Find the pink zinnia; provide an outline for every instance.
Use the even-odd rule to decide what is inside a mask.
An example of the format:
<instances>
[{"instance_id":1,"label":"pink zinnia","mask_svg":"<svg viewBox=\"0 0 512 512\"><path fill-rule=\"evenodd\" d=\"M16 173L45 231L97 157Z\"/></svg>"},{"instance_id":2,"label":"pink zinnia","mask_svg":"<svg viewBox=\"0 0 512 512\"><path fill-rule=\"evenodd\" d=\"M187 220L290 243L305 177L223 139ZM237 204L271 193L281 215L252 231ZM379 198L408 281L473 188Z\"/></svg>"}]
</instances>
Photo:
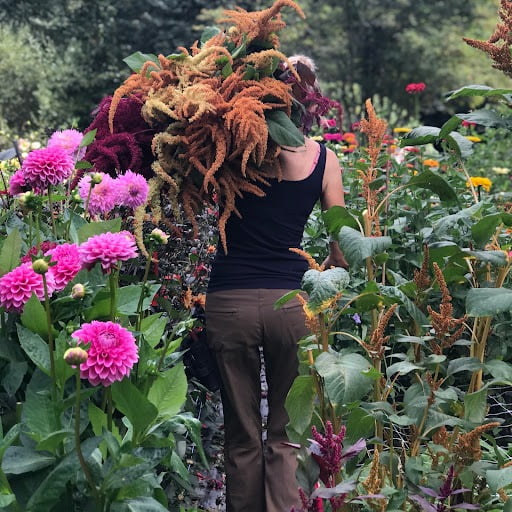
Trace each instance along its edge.
<instances>
[{"instance_id":1,"label":"pink zinnia","mask_svg":"<svg viewBox=\"0 0 512 512\"><path fill-rule=\"evenodd\" d=\"M135 339L132 333L117 323L111 322L92 321L81 326L72 336L84 344L90 344L87 360L80 365L81 377L87 379L94 386L101 384L106 387L116 381L120 381L129 374L133 366L138 360L138 351Z\"/></svg>"},{"instance_id":2,"label":"pink zinnia","mask_svg":"<svg viewBox=\"0 0 512 512\"><path fill-rule=\"evenodd\" d=\"M9 194L14 196L22 193L27 190L27 185L25 181L24 173L23 173L22 169L18 169L10 178L9 183Z\"/></svg>"},{"instance_id":3,"label":"pink zinnia","mask_svg":"<svg viewBox=\"0 0 512 512\"><path fill-rule=\"evenodd\" d=\"M115 207L117 196L115 186L115 180L107 174L103 173L96 173L102 176L101 184L91 184L91 175L89 174L83 177L78 184L78 192L80 197L84 200L84 204L87 204L88 213L92 215L104 214L109 212Z\"/></svg>"},{"instance_id":4,"label":"pink zinnia","mask_svg":"<svg viewBox=\"0 0 512 512\"><path fill-rule=\"evenodd\" d=\"M44 300L44 288L42 276L33 271L31 263L24 263L17 267L0 278L0 304L7 312L22 312L24 306L34 293L40 300ZM49 272L45 275L47 283L48 293L51 295L55 289L55 283L52 275Z\"/></svg>"},{"instance_id":5,"label":"pink zinnia","mask_svg":"<svg viewBox=\"0 0 512 512\"><path fill-rule=\"evenodd\" d=\"M127 231L123 231L118 233L113 233L109 232L93 236L79 246L80 262L83 268L91 269L96 263L100 263L104 273L108 273L116 266L119 261L125 261L138 256L134 237Z\"/></svg>"},{"instance_id":6,"label":"pink zinnia","mask_svg":"<svg viewBox=\"0 0 512 512\"><path fill-rule=\"evenodd\" d=\"M64 243L46 252L45 255L51 255L50 263L52 262L56 262L56 264L50 266L49 271L53 276L55 281L55 290L59 291L65 288L70 281L74 278L81 268L78 245L71 243Z\"/></svg>"},{"instance_id":7,"label":"pink zinnia","mask_svg":"<svg viewBox=\"0 0 512 512\"><path fill-rule=\"evenodd\" d=\"M83 138L83 134L77 130L73 129L68 129L61 131L56 131L53 133L48 141L47 147L59 147L63 149L71 155L76 160L82 159L85 154L86 148L80 146Z\"/></svg>"},{"instance_id":8,"label":"pink zinnia","mask_svg":"<svg viewBox=\"0 0 512 512\"><path fill-rule=\"evenodd\" d=\"M325 133L323 136L323 137L326 141L339 142L342 140L342 134L340 133Z\"/></svg>"},{"instance_id":9,"label":"pink zinnia","mask_svg":"<svg viewBox=\"0 0 512 512\"><path fill-rule=\"evenodd\" d=\"M149 192L149 186L146 180L142 175L135 173L128 169L124 174L118 176L118 178L114 180L116 184L116 188L118 195L118 201L123 205L133 209L137 208L145 203Z\"/></svg>"},{"instance_id":10,"label":"pink zinnia","mask_svg":"<svg viewBox=\"0 0 512 512\"><path fill-rule=\"evenodd\" d=\"M418 83L410 83L405 87L405 91L410 94L416 94L421 92L426 89L426 84L422 82Z\"/></svg>"},{"instance_id":11,"label":"pink zinnia","mask_svg":"<svg viewBox=\"0 0 512 512\"><path fill-rule=\"evenodd\" d=\"M59 147L49 147L31 151L27 156L22 165L23 175L25 179L25 183L32 188L35 192L40 193L46 189L51 185L56 185L61 183L65 180L70 177L74 169L74 161L67 151Z\"/></svg>"}]
</instances>

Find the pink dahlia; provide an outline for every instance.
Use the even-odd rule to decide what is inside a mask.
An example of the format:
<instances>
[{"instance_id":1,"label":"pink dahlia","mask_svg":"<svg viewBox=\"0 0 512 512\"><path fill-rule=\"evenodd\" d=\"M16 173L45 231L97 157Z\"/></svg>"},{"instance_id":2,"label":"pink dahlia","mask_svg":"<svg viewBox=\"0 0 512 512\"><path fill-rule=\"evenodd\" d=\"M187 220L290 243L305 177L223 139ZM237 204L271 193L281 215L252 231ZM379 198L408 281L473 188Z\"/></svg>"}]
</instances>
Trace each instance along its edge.
<instances>
[{"instance_id":1,"label":"pink dahlia","mask_svg":"<svg viewBox=\"0 0 512 512\"><path fill-rule=\"evenodd\" d=\"M124 174L118 176L115 180L119 203L130 208L134 209L144 204L146 201L149 191L149 186L146 180L142 175L135 173L128 169Z\"/></svg>"},{"instance_id":2,"label":"pink dahlia","mask_svg":"<svg viewBox=\"0 0 512 512\"><path fill-rule=\"evenodd\" d=\"M68 130L56 131L53 133L48 141L47 147L59 147L65 150L76 160L82 159L85 154L86 148L80 146L84 135L80 131L73 129L66 129Z\"/></svg>"},{"instance_id":3,"label":"pink dahlia","mask_svg":"<svg viewBox=\"0 0 512 512\"><path fill-rule=\"evenodd\" d=\"M24 173L23 173L22 169L18 169L10 178L9 183L9 194L14 196L22 193L27 190L27 185L25 181Z\"/></svg>"},{"instance_id":4,"label":"pink dahlia","mask_svg":"<svg viewBox=\"0 0 512 512\"><path fill-rule=\"evenodd\" d=\"M92 321L81 326L72 336L84 344L90 344L87 360L80 365L81 377L87 379L94 386L101 384L106 387L117 381L121 380L128 375L133 366L138 360L138 351L135 339L132 333L117 323L111 322Z\"/></svg>"},{"instance_id":5,"label":"pink dahlia","mask_svg":"<svg viewBox=\"0 0 512 512\"><path fill-rule=\"evenodd\" d=\"M44 288L42 276L33 271L31 263L24 263L0 277L0 304L7 312L22 312L24 306L34 293L40 300L44 299ZM55 284L53 276L49 272L45 275L49 294L51 295L55 289Z\"/></svg>"},{"instance_id":6,"label":"pink dahlia","mask_svg":"<svg viewBox=\"0 0 512 512\"><path fill-rule=\"evenodd\" d=\"M30 152L24 161L22 167L25 183L32 188L35 192L40 193L50 186L59 184L71 176L74 169L74 161L67 151L59 147L46 147L48 148L38 149Z\"/></svg>"},{"instance_id":7,"label":"pink dahlia","mask_svg":"<svg viewBox=\"0 0 512 512\"><path fill-rule=\"evenodd\" d=\"M49 271L53 276L55 281L55 290L59 291L65 288L70 281L74 278L81 268L78 245L72 243L64 243L46 252L45 255L51 255L50 263L56 262L56 264L50 266Z\"/></svg>"},{"instance_id":8,"label":"pink dahlia","mask_svg":"<svg viewBox=\"0 0 512 512\"><path fill-rule=\"evenodd\" d=\"M94 173L101 176L101 182L96 184L92 183L92 176L90 173L79 180L78 187L78 191L79 195L87 206L88 212L92 215L104 214L110 212L114 207L116 203L117 197L114 178L104 173Z\"/></svg>"},{"instance_id":9,"label":"pink dahlia","mask_svg":"<svg viewBox=\"0 0 512 512\"><path fill-rule=\"evenodd\" d=\"M132 234L127 231L123 231L118 233L113 233L109 232L93 236L79 246L80 262L83 268L91 269L96 263L100 263L104 272L108 273L116 266L119 261L125 261L138 256L135 240Z\"/></svg>"}]
</instances>

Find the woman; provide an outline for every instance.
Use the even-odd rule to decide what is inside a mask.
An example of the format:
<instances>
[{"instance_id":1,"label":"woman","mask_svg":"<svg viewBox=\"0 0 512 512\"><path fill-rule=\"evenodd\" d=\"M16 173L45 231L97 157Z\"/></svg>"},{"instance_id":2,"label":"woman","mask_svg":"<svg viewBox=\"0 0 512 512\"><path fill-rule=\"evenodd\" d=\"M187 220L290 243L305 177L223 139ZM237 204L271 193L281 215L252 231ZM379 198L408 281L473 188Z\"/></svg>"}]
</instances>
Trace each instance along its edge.
<instances>
[{"instance_id":1,"label":"woman","mask_svg":"<svg viewBox=\"0 0 512 512\"><path fill-rule=\"evenodd\" d=\"M315 204L319 199L324 210L336 205L344 205L341 171L336 155L312 139L306 138L304 145L299 147L283 147L280 155L283 177L281 181L273 180L263 197L248 195L236 203L240 216L231 215L226 226L228 253L219 250L212 268L206 304L206 323L209 343L216 356L223 384L221 391L225 426L225 468L227 483L227 512L288 512L291 508L300 506L297 483L295 478L296 462L294 449L288 446L285 428L289 420L284 406L287 394L298 372L297 341L307 333L301 304L295 299L274 311L275 301L289 291L299 288L302 276L307 269L306 261L288 249L300 246L305 224ZM263 351L268 391L267 441L262 442L262 420L260 412L260 346ZM347 266L337 243L331 243L326 265ZM306 64L309 73L315 73L311 60L297 56L290 59L298 71ZM304 105L310 113L313 105Z\"/></svg>"}]
</instances>

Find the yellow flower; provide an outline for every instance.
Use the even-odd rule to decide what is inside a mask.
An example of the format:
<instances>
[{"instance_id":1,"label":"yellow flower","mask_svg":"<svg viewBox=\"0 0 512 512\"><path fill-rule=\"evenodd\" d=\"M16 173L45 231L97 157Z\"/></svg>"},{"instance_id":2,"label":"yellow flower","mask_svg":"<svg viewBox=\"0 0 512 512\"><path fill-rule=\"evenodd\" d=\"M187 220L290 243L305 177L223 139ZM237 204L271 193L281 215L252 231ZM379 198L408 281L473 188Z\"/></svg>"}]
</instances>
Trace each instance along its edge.
<instances>
[{"instance_id":1,"label":"yellow flower","mask_svg":"<svg viewBox=\"0 0 512 512\"><path fill-rule=\"evenodd\" d=\"M492 167L493 172L500 175L505 175L510 173L510 169L505 167Z\"/></svg>"},{"instance_id":2,"label":"yellow flower","mask_svg":"<svg viewBox=\"0 0 512 512\"><path fill-rule=\"evenodd\" d=\"M478 143L482 141L482 139L476 136L466 136L465 138L470 141L474 143Z\"/></svg>"},{"instance_id":3,"label":"yellow flower","mask_svg":"<svg viewBox=\"0 0 512 512\"><path fill-rule=\"evenodd\" d=\"M427 167L439 167L440 163L437 160L433 159L426 159L423 161L423 165Z\"/></svg>"},{"instance_id":4,"label":"yellow flower","mask_svg":"<svg viewBox=\"0 0 512 512\"><path fill-rule=\"evenodd\" d=\"M394 133L408 133L413 130L412 129L407 127L395 127L393 130Z\"/></svg>"},{"instance_id":5,"label":"yellow flower","mask_svg":"<svg viewBox=\"0 0 512 512\"><path fill-rule=\"evenodd\" d=\"M466 182L466 186L469 188L471 184L475 187L481 187L487 192L489 192L492 186L492 182L490 179L483 177L470 177L470 181Z\"/></svg>"},{"instance_id":6,"label":"yellow flower","mask_svg":"<svg viewBox=\"0 0 512 512\"><path fill-rule=\"evenodd\" d=\"M313 140L319 142L323 140L323 137L321 136L316 135L316 136L309 137Z\"/></svg>"}]
</instances>

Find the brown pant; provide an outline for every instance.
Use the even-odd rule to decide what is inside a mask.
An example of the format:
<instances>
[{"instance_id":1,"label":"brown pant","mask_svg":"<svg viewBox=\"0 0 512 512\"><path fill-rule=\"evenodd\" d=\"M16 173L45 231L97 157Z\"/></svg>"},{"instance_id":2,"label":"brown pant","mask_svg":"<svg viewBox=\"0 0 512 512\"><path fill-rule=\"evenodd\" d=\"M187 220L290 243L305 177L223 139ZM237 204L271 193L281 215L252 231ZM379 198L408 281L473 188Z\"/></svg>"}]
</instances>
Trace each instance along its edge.
<instances>
[{"instance_id":1,"label":"brown pant","mask_svg":"<svg viewBox=\"0 0 512 512\"><path fill-rule=\"evenodd\" d=\"M288 441L285 430L288 418L284 405L287 394L298 372L297 341L307 333L301 305L296 298L281 308L274 311L274 302L289 290L257 289L242 289L208 293L206 308L206 322L209 344L215 353L223 383L222 395L225 429L225 468L227 483L227 512L289 512L293 506L298 508L300 504L295 474L296 468L295 449L283 444ZM262 420L260 410L261 391L260 384L260 354L259 347L263 347L266 377L268 386L268 404L269 408L266 443L262 443Z\"/></svg>"}]
</instances>

